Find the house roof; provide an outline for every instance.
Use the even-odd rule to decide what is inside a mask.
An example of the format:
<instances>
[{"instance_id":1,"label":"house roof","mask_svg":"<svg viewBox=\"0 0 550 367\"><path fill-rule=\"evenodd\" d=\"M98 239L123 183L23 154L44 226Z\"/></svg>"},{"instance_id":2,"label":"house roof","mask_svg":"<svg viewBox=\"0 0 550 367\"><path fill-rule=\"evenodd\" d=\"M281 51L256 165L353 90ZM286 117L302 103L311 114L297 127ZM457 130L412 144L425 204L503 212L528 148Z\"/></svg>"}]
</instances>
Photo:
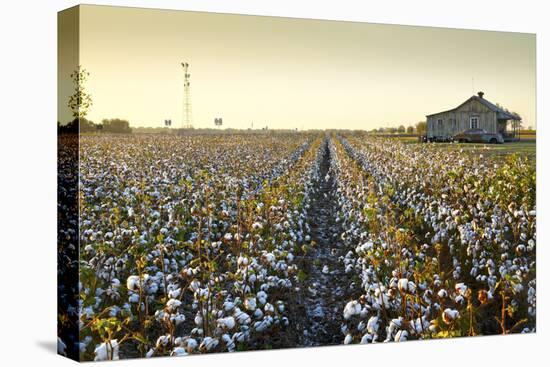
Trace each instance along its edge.
<instances>
[{"instance_id":1,"label":"house roof","mask_svg":"<svg viewBox=\"0 0 550 367\"><path fill-rule=\"evenodd\" d=\"M426 117L434 116L439 114L453 111L472 100L476 100L491 110L497 113L497 119L507 119L518 120L522 119L519 116L505 110L497 106L484 98L480 97L477 95L473 95L468 99L464 102L455 108L448 110L432 114L426 115Z\"/></svg>"}]
</instances>

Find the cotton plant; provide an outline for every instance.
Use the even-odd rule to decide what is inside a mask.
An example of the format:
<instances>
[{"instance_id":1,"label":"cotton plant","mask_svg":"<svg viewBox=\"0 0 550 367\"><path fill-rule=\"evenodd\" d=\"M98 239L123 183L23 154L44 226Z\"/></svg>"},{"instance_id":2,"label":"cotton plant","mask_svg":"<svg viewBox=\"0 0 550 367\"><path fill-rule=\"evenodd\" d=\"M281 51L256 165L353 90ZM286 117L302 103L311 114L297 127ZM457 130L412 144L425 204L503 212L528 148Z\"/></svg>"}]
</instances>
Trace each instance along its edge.
<instances>
[{"instance_id":1,"label":"cotton plant","mask_svg":"<svg viewBox=\"0 0 550 367\"><path fill-rule=\"evenodd\" d=\"M367 138L360 141L354 136L338 138L331 148L337 158L334 162L342 210L353 215L354 220L344 219L345 232L342 237L352 249L344 259L345 272L360 274L363 291L357 289L359 300L370 307L369 317L373 312L386 324L386 341L402 341L412 339L530 330L521 326L534 321L530 302L534 302L535 287L528 288L534 282L534 254L528 254L526 242L535 247L535 223L534 192L518 190L511 182L525 182L523 187L534 187L534 166L526 158L510 157L502 162L460 152L439 153L434 161L433 148L422 145L406 145L390 140ZM370 333L364 333L364 319L355 317L344 317L345 342L371 342L375 340ZM487 312L498 315L495 323L485 322ZM399 314L407 322L397 322L398 318L389 319L389 314ZM500 308L508 310L501 318ZM425 242L410 241L416 237ZM345 307L343 315L350 314ZM442 269L449 272L441 274Z\"/></svg>"},{"instance_id":2,"label":"cotton plant","mask_svg":"<svg viewBox=\"0 0 550 367\"><path fill-rule=\"evenodd\" d=\"M83 198L81 230L81 300L79 306L84 333L94 341L82 347L86 359L96 358L93 346L108 342L93 325L97 320L111 318L122 327L109 340L117 339L119 358L136 356L151 357L165 355L181 356L189 354L262 348L271 333L277 334L291 326L287 305L298 283L296 276L299 270L295 260L310 235L305 210L312 185L311 172L315 170L321 138L313 134L291 135L282 137L250 136L220 142L214 137L133 136L124 141L108 136L83 137L80 146L82 165L79 189Z\"/></svg>"}]
</instances>

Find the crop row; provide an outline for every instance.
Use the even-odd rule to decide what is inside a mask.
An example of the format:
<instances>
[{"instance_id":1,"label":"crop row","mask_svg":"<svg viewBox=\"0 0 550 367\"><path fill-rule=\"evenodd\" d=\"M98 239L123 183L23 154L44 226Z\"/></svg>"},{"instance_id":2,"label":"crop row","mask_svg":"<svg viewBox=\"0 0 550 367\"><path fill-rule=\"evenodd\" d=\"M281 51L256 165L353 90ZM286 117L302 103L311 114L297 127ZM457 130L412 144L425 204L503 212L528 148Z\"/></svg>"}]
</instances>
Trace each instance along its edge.
<instances>
[{"instance_id":1,"label":"crop row","mask_svg":"<svg viewBox=\"0 0 550 367\"><path fill-rule=\"evenodd\" d=\"M356 342L362 343L534 331L536 311L535 245L536 236L535 185L534 164L524 157L512 156L502 161L459 151L447 152L425 145L407 145L395 141L371 138L360 140L353 136L346 136L334 141L331 147L337 157L334 162L338 177L342 220L346 229L342 237L350 250L344 260L345 270L358 276L353 284L357 296L345 306L343 330L346 344Z\"/></svg>"},{"instance_id":2,"label":"crop row","mask_svg":"<svg viewBox=\"0 0 550 367\"><path fill-rule=\"evenodd\" d=\"M81 225L80 290L81 354L84 360L98 360L254 349L286 346L291 342L292 298L297 270L294 258L309 234L303 211L311 186L311 177L317 170L316 160L321 139L312 135L294 134L280 137L245 136L228 139L221 137L135 137L128 138L88 137L81 142Z\"/></svg>"}]
</instances>

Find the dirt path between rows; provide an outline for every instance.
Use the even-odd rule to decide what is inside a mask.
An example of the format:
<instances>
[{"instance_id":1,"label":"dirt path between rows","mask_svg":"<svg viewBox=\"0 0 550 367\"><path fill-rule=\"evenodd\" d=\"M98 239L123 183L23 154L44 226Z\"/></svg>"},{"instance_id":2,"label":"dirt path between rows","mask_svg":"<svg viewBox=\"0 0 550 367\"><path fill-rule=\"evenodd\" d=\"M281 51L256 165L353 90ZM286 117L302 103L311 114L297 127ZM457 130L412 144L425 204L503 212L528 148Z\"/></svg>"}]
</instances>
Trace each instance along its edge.
<instances>
[{"instance_id":1,"label":"dirt path between rows","mask_svg":"<svg viewBox=\"0 0 550 367\"><path fill-rule=\"evenodd\" d=\"M306 318L300 345L305 346L315 346L341 344L344 339L340 329L345 301L346 276L341 262L337 259L346 254L340 241L341 227L336 221L339 206L335 194L336 188L333 175L330 169L331 157L327 139L323 144L322 157L320 168L320 179L317 183L318 188L308 212L307 220L310 226L313 247L303 259L307 278L304 282L304 301Z\"/></svg>"}]
</instances>

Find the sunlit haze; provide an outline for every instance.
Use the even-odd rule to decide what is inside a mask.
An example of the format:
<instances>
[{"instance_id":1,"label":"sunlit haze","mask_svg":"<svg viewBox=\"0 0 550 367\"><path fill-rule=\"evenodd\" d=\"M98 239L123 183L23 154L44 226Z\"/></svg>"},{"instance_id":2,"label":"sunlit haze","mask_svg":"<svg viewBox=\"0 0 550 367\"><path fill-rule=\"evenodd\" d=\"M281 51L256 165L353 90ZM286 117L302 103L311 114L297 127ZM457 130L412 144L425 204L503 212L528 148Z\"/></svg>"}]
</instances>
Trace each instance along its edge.
<instances>
[{"instance_id":1,"label":"sunlit haze","mask_svg":"<svg viewBox=\"0 0 550 367\"><path fill-rule=\"evenodd\" d=\"M484 91L487 99L520 114L525 126L535 126L535 34L495 32L252 16L85 5L80 8L79 63L91 73L86 86L94 101L87 117L96 123L107 117L128 119L132 126L161 127L165 119L171 119L176 127L182 124L183 72L180 63L184 61L190 64L193 121L196 128L214 127L214 118L223 117L224 127L237 128L261 127L302 129L327 128L367 129L412 124L425 119L425 115L456 107L478 90ZM66 104L71 91L69 75L74 62L60 62L59 73L60 83L59 120L64 123L72 118ZM59 25L60 58L75 47L76 37L70 26Z\"/></svg>"}]
</instances>

